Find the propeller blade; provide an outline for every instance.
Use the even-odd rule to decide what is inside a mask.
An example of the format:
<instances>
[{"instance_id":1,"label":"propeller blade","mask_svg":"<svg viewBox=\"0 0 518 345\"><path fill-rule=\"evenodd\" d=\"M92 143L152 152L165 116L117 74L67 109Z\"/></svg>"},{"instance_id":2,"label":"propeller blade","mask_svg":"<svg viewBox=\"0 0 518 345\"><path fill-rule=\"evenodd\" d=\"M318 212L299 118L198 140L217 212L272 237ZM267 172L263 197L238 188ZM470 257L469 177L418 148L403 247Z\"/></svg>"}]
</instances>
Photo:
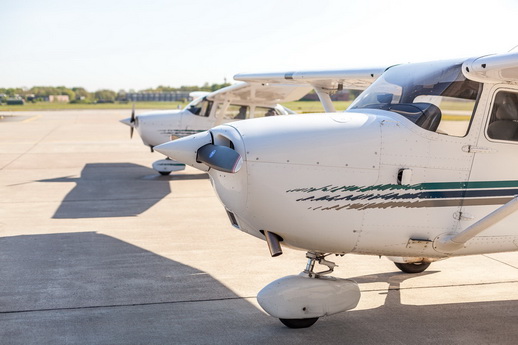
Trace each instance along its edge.
<instances>
[{"instance_id":1,"label":"propeller blade","mask_svg":"<svg viewBox=\"0 0 518 345\"><path fill-rule=\"evenodd\" d=\"M226 146L207 144L198 149L197 154L197 161L201 162L205 164L214 169L225 172L232 173L236 173L241 167L243 162L242 158L237 151Z\"/></svg>"},{"instance_id":2,"label":"propeller blade","mask_svg":"<svg viewBox=\"0 0 518 345\"><path fill-rule=\"evenodd\" d=\"M131 126L130 131L130 139L132 139L135 125L136 118L135 115L135 103L133 103L132 107L132 111L130 119Z\"/></svg>"},{"instance_id":3,"label":"propeller blade","mask_svg":"<svg viewBox=\"0 0 518 345\"><path fill-rule=\"evenodd\" d=\"M134 123L135 121L135 105L133 102L131 117L131 123Z\"/></svg>"}]
</instances>

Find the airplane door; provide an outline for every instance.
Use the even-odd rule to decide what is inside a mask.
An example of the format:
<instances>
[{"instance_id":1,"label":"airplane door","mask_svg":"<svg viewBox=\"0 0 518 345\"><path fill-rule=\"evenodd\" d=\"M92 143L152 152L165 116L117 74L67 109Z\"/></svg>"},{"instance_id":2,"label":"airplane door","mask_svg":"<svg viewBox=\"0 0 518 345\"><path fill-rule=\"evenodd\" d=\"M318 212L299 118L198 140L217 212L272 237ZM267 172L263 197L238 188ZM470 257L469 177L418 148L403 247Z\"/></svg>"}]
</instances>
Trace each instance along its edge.
<instances>
[{"instance_id":1,"label":"airplane door","mask_svg":"<svg viewBox=\"0 0 518 345\"><path fill-rule=\"evenodd\" d=\"M500 206L511 200L518 192L518 89L514 89L508 86L495 86L490 90L484 113L486 117L481 129L477 145L469 147L470 152L474 152L474 159L462 212L465 223L461 224L462 229L485 216ZM517 222L518 216L508 218L492 227L493 234L503 231L507 224L512 218Z\"/></svg>"}]
</instances>

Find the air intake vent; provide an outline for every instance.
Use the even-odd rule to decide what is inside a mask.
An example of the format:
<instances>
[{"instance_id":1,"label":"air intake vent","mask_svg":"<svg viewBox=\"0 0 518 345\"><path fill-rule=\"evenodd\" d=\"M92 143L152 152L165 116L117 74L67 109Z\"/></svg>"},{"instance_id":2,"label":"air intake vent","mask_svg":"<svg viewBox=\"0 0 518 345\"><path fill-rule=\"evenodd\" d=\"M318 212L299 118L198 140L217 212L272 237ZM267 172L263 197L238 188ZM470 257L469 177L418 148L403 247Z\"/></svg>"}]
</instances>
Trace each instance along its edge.
<instances>
[{"instance_id":1,"label":"air intake vent","mask_svg":"<svg viewBox=\"0 0 518 345\"><path fill-rule=\"evenodd\" d=\"M238 229L240 229L239 225L238 224L237 220L234 214L231 212L227 210L227 214L232 225L233 226Z\"/></svg>"}]
</instances>

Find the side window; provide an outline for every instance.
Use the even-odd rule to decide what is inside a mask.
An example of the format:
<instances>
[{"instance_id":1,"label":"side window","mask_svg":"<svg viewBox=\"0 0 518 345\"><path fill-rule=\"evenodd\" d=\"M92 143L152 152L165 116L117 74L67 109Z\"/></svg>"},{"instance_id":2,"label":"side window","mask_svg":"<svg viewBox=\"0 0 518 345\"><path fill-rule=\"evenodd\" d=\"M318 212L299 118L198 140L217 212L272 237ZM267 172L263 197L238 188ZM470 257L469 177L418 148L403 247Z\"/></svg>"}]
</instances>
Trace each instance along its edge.
<instances>
[{"instance_id":1,"label":"side window","mask_svg":"<svg viewBox=\"0 0 518 345\"><path fill-rule=\"evenodd\" d=\"M236 120L249 118L250 116L250 108L247 106L236 105L234 104L230 104L227 108L225 113L223 116L224 119L236 119Z\"/></svg>"},{"instance_id":2,"label":"side window","mask_svg":"<svg viewBox=\"0 0 518 345\"><path fill-rule=\"evenodd\" d=\"M489 138L499 140L514 141L518 141L518 93L507 91L499 91L494 100L491 112L490 121L487 132Z\"/></svg>"},{"instance_id":3,"label":"side window","mask_svg":"<svg viewBox=\"0 0 518 345\"><path fill-rule=\"evenodd\" d=\"M272 116L274 116L279 114L274 108L262 107L255 107L254 116L254 118Z\"/></svg>"},{"instance_id":4,"label":"side window","mask_svg":"<svg viewBox=\"0 0 518 345\"><path fill-rule=\"evenodd\" d=\"M201 114L199 115L206 117L207 117L210 115L213 104L213 101L204 101L202 107Z\"/></svg>"},{"instance_id":5,"label":"side window","mask_svg":"<svg viewBox=\"0 0 518 345\"><path fill-rule=\"evenodd\" d=\"M439 96L425 96L418 96L413 102L427 102L433 104L439 108L442 114L440 123L436 131L437 133L447 135L461 137L465 136L467 134L475 107L476 101L475 99L470 99L457 97Z\"/></svg>"}]
</instances>

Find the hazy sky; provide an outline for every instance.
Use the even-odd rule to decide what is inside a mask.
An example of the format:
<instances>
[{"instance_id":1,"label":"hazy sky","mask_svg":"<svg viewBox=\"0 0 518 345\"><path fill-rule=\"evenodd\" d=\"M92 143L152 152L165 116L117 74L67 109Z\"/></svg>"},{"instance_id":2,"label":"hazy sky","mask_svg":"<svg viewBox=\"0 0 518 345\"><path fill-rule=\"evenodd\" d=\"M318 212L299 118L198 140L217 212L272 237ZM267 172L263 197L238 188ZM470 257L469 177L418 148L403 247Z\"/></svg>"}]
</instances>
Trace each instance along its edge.
<instances>
[{"instance_id":1,"label":"hazy sky","mask_svg":"<svg viewBox=\"0 0 518 345\"><path fill-rule=\"evenodd\" d=\"M424 1L408 0L255 0L128 0L122 1L98 0L1 0L0 5L0 30L2 34L0 56L0 87L29 87L39 85L75 87L82 86L93 92L101 88L135 90L161 85L176 86L231 81L235 73L250 72L382 66L407 62L414 62L506 52L518 44L518 0L469 1L445 0Z\"/></svg>"}]
</instances>

